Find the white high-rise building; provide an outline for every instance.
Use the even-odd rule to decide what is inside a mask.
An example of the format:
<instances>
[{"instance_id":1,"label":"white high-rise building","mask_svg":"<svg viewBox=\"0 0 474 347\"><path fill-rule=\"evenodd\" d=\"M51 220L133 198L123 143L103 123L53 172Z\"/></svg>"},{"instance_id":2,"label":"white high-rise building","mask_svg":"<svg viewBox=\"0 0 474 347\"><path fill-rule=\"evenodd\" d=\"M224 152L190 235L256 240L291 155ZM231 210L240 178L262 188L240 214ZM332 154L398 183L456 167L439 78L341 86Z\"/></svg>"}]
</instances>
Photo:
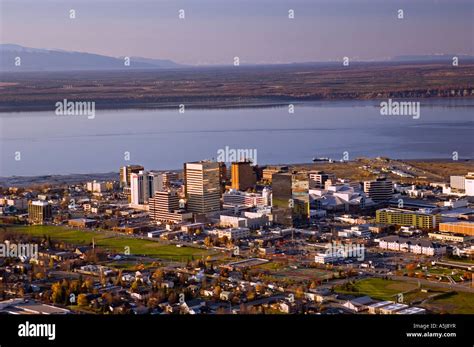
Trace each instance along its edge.
<instances>
[{"instance_id":1,"label":"white high-rise building","mask_svg":"<svg viewBox=\"0 0 474 347\"><path fill-rule=\"evenodd\" d=\"M150 197L149 192L148 173L145 171L141 171L138 173L131 173L131 203L133 205L142 205L147 202L149 197Z\"/></svg>"},{"instance_id":2,"label":"white high-rise building","mask_svg":"<svg viewBox=\"0 0 474 347\"><path fill-rule=\"evenodd\" d=\"M219 164L215 162L204 161L202 162L185 163L185 183L188 209L190 212L201 213L206 213L220 210L220 175Z\"/></svg>"},{"instance_id":3,"label":"white high-rise building","mask_svg":"<svg viewBox=\"0 0 474 347\"><path fill-rule=\"evenodd\" d=\"M270 188L268 187L264 187L262 191L263 202L265 206L271 206L272 204L272 192Z\"/></svg>"},{"instance_id":4,"label":"white high-rise building","mask_svg":"<svg viewBox=\"0 0 474 347\"><path fill-rule=\"evenodd\" d=\"M468 196L474 196L474 172L469 172L465 177L464 188L465 186L465 194Z\"/></svg>"}]
</instances>

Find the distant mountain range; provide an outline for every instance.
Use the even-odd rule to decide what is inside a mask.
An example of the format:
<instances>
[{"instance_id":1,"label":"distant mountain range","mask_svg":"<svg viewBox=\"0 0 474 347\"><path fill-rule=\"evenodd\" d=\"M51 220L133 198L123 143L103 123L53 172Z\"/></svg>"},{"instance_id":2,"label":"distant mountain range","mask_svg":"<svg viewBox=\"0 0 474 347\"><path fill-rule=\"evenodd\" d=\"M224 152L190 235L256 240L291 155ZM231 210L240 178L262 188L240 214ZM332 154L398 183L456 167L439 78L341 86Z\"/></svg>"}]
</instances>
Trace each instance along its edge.
<instances>
[{"instance_id":1,"label":"distant mountain range","mask_svg":"<svg viewBox=\"0 0 474 347\"><path fill-rule=\"evenodd\" d=\"M138 57L130 57L130 65L126 66L124 57L113 57L97 54L78 52L73 52L56 49L41 49L24 47L19 45L11 44L0 44L0 71L64 71L87 70L103 70L146 69L172 69L186 67L170 60L158 59L153 59ZM17 57L21 58L21 63L18 67L15 64Z\"/></svg>"},{"instance_id":2,"label":"distant mountain range","mask_svg":"<svg viewBox=\"0 0 474 347\"><path fill-rule=\"evenodd\" d=\"M460 63L469 61L470 62L474 62L474 56L467 55L463 54L435 54L433 55L406 55L396 56L390 59L390 61L399 62L432 62L436 63L437 62L442 63L447 62L451 63L454 56L458 57Z\"/></svg>"},{"instance_id":3,"label":"distant mountain range","mask_svg":"<svg viewBox=\"0 0 474 347\"><path fill-rule=\"evenodd\" d=\"M5 72L18 71L60 71L95 70L102 71L106 70L147 69L173 69L186 67L190 66L178 64L170 60L160 59L154 59L139 57L130 57L130 66L124 65L125 57L113 57L91 53L67 51L58 49L46 49L30 48L14 44L0 44L0 70ZM434 55L407 55L394 57L380 60L382 62L407 63L411 62L418 63L451 63L454 54L438 54ZM474 62L474 57L467 55L457 55L460 62ZM334 64L335 60L331 62L324 62L288 63L292 65ZM21 64L18 66L14 64L17 57L21 58Z\"/></svg>"}]
</instances>

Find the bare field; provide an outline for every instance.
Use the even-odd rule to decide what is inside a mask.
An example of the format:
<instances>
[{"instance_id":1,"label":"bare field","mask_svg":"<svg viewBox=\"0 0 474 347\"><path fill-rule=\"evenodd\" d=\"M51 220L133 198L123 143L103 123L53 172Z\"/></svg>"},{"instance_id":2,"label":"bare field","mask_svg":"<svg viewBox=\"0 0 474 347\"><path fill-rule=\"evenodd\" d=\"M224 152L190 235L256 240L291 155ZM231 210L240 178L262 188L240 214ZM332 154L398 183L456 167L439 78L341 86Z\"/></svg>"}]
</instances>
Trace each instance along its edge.
<instances>
[{"instance_id":1,"label":"bare field","mask_svg":"<svg viewBox=\"0 0 474 347\"><path fill-rule=\"evenodd\" d=\"M333 163L325 162L320 162L309 164L294 165L294 167L299 169L304 168L308 170L318 170L333 173L338 177L349 178L347 179L362 181L376 178L378 175L362 167L368 166L381 172L396 181L409 183L414 182L420 183L437 182L449 182L450 175L465 175L469 172L474 171L474 160L458 160L460 161L447 160L387 160L389 161L366 158L360 158L355 161L347 162L337 162ZM392 166L408 168L417 176L413 178L404 178L389 172L384 172L382 168L387 168Z\"/></svg>"},{"instance_id":2,"label":"bare field","mask_svg":"<svg viewBox=\"0 0 474 347\"><path fill-rule=\"evenodd\" d=\"M0 78L2 89L0 96L0 111L19 111L52 110L56 101L66 99L73 101L94 100L98 109L175 107L183 102L190 107L223 107L268 106L280 103L315 100L393 98L462 97L474 97L474 64L468 63L456 68L445 64L397 63L354 63L348 68L335 63L314 63L307 64L257 66L190 68L172 70L120 71L99 72L95 71L59 72L1 73Z\"/></svg>"}]
</instances>

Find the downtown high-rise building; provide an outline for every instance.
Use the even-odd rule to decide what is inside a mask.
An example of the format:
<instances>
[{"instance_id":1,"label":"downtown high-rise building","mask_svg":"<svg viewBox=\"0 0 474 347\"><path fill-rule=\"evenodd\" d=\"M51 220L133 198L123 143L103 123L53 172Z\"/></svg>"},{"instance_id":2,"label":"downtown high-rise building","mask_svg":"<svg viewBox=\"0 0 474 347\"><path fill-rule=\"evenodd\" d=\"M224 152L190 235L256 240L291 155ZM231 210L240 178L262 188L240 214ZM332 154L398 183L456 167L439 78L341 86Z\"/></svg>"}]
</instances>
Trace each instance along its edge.
<instances>
[{"instance_id":1,"label":"downtown high-rise building","mask_svg":"<svg viewBox=\"0 0 474 347\"><path fill-rule=\"evenodd\" d=\"M139 172L144 170L144 167L140 165L128 165L120 168L120 183L122 187L130 187L131 181L131 177L132 173L139 173Z\"/></svg>"},{"instance_id":2,"label":"downtown high-rise building","mask_svg":"<svg viewBox=\"0 0 474 347\"><path fill-rule=\"evenodd\" d=\"M52 219L52 208L50 204L46 201L37 200L39 201L30 201L28 205L28 221L33 224L42 224L46 221Z\"/></svg>"},{"instance_id":3,"label":"downtown high-rise building","mask_svg":"<svg viewBox=\"0 0 474 347\"><path fill-rule=\"evenodd\" d=\"M250 161L242 161L240 162L233 162L231 165L231 187L232 189L244 191L248 189L254 188L256 184L256 175Z\"/></svg>"},{"instance_id":4,"label":"downtown high-rise building","mask_svg":"<svg viewBox=\"0 0 474 347\"><path fill-rule=\"evenodd\" d=\"M163 191L165 188L164 180L164 176L163 173L155 172L151 171L147 173L147 181L148 197L153 197L155 192L158 191Z\"/></svg>"},{"instance_id":5,"label":"downtown high-rise building","mask_svg":"<svg viewBox=\"0 0 474 347\"><path fill-rule=\"evenodd\" d=\"M368 181L364 181L364 191L367 195L371 199L376 202L387 201L391 199L393 195L393 182L385 178L377 178L376 180Z\"/></svg>"},{"instance_id":6,"label":"downtown high-rise building","mask_svg":"<svg viewBox=\"0 0 474 347\"><path fill-rule=\"evenodd\" d=\"M333 184L334 183L336 179L335 175L330 173L328 173L321 171L311 171L308 173L309 177L309 182L310 188L325 188L325 183L329 180L331 180Z\"/></svg>"},{"instance_id":7,"label":"downtown high-rise building","mask_svg":"<svg viewBox=\"0 0 474 347\"><path fill-rule=\"evenodd\" d=\"M149 198L153 197L156 192L165 190L164 178L163 173L150 171L149 172L142 170L137 173L131 173L130 180L130 198L129 202L133 205L142 205L147 203Z\"/></svg>"},{"instance_id":8,"label":"downtown high-rise building","mask_svg":"<svg viewBox=\"0 0 474 347\"><path fill-rule=\"evenodd\" d=\"M156 191L153 196L149 200L149 211L151 219L158 222L164 222L179 223L185 220L192 220L192 213L187 213L182 209L180 209L180 204L178 194L174 191Z\"/></svg>"},{"instance_id":9,"label":"downtown high-rise building","mask_svg":"<svg viewBox=\"0 0 474 347\"><path fill-rule=\"evenodd\" d=\"M187 209L189 212L200 213L206 213L220 210L220 174L219 163L208 161L197 162L185 163L184 168L185 184L187 203Z\"/></svg>"},{"instance_id":10,"label":"downtown high-rise building","mask_svg":"<svg viewBox=\"0 0 474 347\"><path fill-rule=\"evenodd\" d=\"M294 174L287 172L285 173L277 173L272 175L272 183L271 187L272 191L272 212L275 223L280 225L289 226L303 226L309 224L309 180L307 174Z\"/></svg>"},{"instance_id":11,"label":"downtown high-rise building","mask_svg":"<svg viewBox=\"0 0 474 347\"><path fill-rule=\"evenodd\" d=\"M140 171L139 173L132 173L131 176L130 188L131 196L130 203L133 205L141 205L145 204L150 196L149 193L149 188L148 173L144 171Z\"/></svg>"}]
</instances>

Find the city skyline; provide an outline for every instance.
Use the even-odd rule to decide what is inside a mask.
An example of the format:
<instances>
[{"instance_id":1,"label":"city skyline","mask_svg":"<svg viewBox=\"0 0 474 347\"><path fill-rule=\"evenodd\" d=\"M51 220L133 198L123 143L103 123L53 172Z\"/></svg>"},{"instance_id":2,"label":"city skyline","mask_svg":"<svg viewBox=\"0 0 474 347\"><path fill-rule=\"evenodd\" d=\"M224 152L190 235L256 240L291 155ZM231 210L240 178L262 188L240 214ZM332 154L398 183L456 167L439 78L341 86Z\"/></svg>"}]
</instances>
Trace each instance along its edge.
<instances>
[{"instance_id":1,"label":"city skyline","mask_svg":"<svg viewBox=\"0 0 474 347\"><path fill-rule=\"evenodd\" d=\"M207 337L224 344L234 330L243 334L268 322L273 327L269 334L258 334L267 346L287 331L293 344L304 343L308 331L337 337L339 344L381 345L387 338L401 345L426 344L472 345L470 326L474 312L474 0L0 0L0 327L0 345L70 345L73 339L110 346L168 337L178 345L180 337Z\"/></svg>"}]
</instances>

